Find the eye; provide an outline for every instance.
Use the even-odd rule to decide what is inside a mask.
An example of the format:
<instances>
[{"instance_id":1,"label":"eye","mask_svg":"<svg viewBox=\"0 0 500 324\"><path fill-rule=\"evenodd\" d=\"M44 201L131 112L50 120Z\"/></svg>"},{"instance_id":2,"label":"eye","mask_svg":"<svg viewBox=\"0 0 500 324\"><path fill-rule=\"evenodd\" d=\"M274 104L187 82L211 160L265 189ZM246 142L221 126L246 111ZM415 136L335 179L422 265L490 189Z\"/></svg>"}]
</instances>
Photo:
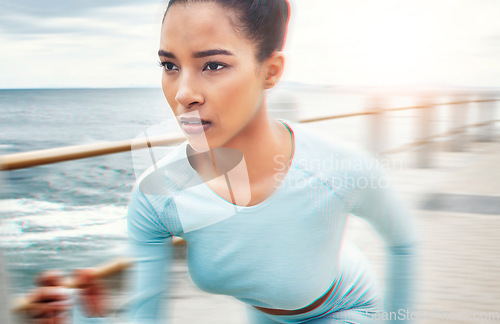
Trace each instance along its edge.
<instances>
[{"instance_id":1,"label":"eye","mask_svg":"<svg viewBox=\"0 0 500 324\"><path fill-rule=\"evenodd\" d=\"M167 72L171 71L175 71L179 69L178 68L175 64L171 62L166 61L164 62L159 62L159 65L163 67Z\"/></svg>"},{"instance_id":2,"label":"eye","mask_svg":"<svg viewBox=\"0 0 500 324\"><path fill-rule=\"evenodd\" d=\"M221 63L215 62L208 62L205 66L204 70L215 71L215 70L219 70L225 67L226 67L226 65Z\"/></svg>"}]
</instances>

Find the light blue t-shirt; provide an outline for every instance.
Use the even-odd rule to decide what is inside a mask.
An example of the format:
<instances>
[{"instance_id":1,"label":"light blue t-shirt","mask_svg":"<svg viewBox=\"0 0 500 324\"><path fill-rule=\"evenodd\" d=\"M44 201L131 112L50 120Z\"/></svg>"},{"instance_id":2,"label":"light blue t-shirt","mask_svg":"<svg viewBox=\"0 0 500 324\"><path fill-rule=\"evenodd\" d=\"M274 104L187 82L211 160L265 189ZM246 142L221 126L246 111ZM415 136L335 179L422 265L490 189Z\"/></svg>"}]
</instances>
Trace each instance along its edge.
<instances>
[{"instance_id":1,"label":"light blue t-shirt","mask_svg":"<svg viewBox=\"0 0 500 324\"><path fill-rule=\"evenodd\" d=\"M342 277L344 269L338 265L347 215L352 214L366 219L381 236L387 246L385 311L411 310L414 302L415 255L417 238L413 219L388 182L380 161L370 154L344 145L323 139L304 125L284 120L294 134L294 152L290 167L278 188L264 201L252 206L237 206L217 195L201 178L187 160L187 141L181 144L138 179L132 192L128 212L128 228L131 252L136 262L132 276L134 302L129 314L131 323L165 323L168 316L163 297L169 292L168 274L172 258L172 236L182 237L187 243L187 259L189 272L194 283L205 292L230 295L250 305L282 309L298 309L307 306L324 294L336 279Z\"/></svg>"}]
</instances>

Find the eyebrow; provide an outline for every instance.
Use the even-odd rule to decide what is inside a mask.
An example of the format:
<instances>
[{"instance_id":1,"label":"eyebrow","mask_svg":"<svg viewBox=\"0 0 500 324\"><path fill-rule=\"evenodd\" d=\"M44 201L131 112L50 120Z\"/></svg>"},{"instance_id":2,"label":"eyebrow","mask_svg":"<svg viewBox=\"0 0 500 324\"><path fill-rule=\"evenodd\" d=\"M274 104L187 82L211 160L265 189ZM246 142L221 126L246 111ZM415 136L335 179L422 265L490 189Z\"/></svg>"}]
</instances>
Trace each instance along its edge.
<instances>
[{"instance_id":1,"label":"eyebrow","mask_svg":"<svg viewBox=\"0 0 500 324\"><path fill-rule=\"evenodd\" d=\"M229 51L222 49L212 49L214 50L210 50L197 52L193 54L193 58L200 58L218 55L222 55L233 56L234 54ZM170 52L162 50L158 50L158 55L161 56L174 59L176 58L174 54Z\"/></svg>"},{"instance_id":2,"label":"eyebrow","mask_svg":"<svg viewBox=\"0 0 500 324\"><path fill-rule=\"evenodd\" d=\"M169 58L174 58L175 60L175 55L173 53L162 50L159 50L158 52L158 56L168 57Z\"/></svg>"},{"instance_id":3,"label":"eyebrow","mask_svg":"<svg viewBox=\"0 0 500 324\"><path fill-rule=\"evenodd\" d=\"M197 52L193 54L193 58L200 58L218 55L224 55L231 56L234 54L226 50L220 49L212 49L214 50L209 50L205 51Z\"/></svg>"}]
</instances>

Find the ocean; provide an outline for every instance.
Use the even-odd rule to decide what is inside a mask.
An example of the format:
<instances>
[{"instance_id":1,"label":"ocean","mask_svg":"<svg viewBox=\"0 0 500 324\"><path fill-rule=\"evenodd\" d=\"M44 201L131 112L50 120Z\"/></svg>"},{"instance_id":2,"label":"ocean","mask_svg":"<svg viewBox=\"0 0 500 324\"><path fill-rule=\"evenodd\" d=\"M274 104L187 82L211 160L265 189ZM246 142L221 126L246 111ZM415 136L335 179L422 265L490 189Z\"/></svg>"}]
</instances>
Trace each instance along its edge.
<instances>
[{"instance_id":1,"label":"ocean","mask_svg":"<svg viewBox=\"0 0 500 324\"><path fill-rule=\"evenodd\" d=\"M130 152L87 159L60 163L1 173L2 179L0 209L0 241L12 280L11 287L15 292L23 291L32 286L33 275L44 269L67 269L93 266L123 252L123 243L126 239L125 213L129 193L135 180L135 175ZM133 138L150 125L157 124L169 118L169 108L160 89L60 89L54 90L0 90L0 154L5 154L74 145Z\"/></svg>"},{"instance_id":2,"label":"ocean","mask_svg":"<svg viewBox=\"0 0 500 324\"><path fill-rule=\"evenodd\" d=\"M32 288L33 277L44 269L58 269L68 272L75 268L92 267L113 257L125 254L126 228L126 210L129 195L136 177L146 166L141 165L145 152L136 151L133 155L129 152L0 173L0 245L8 266L10 289L16 294ZM38 90L0 90L0 155L65 146L133 138L145 130L181 134L160 89L42 89ZM358 93L340 93L331 88L289 86L271 93L270 101L276 117L311 117L361 111L370 105L370 98ZM418 111L402 111L388 116L387 129L390 133L385 143L388 149L416 139ZM330 130L332 135L362 146L368 136L367 131L370 117L364 116L317 123L315 127ZM418 102L415 97L399 96L386 101L387 107L411 106ZM434 132L444 131L450 121L444 106L434 120ZM288 100L296 103L295 111L283 111L279 108L287 105ZM171 148L164 148L161 154L167 154Z\"/></svg>"}]
</instances>

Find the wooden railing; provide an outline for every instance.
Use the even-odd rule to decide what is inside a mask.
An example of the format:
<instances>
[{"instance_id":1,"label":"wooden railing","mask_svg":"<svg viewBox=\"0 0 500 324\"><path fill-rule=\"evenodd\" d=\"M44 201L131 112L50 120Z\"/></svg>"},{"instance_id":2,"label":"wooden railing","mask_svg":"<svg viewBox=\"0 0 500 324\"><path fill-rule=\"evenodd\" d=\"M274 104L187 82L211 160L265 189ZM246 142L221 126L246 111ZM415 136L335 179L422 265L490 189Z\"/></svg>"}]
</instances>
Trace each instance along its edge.
<instances>
[{"instance_id":1,"label":"wooden railing","mask_svg":"<svg viewBox=\"0 0 500 324\"><path fill-rule=\"evenodd\" d=\"M495 118L496 103L500 102L500 99L468 100L460 100L443 103L435 103L424 97L423 104L415 106L386 109L375 104L368 110L361 112L311 118L305 118L298 121L302 123L308 123L361 116L373 116L371 131L368 135L370 139L369 149L375 152L383 154L389 154L402 151L415 146L421 146L417 166L422 167L430 167L430 150L425 148L437 137L454 136L452 147L455 151L463 149L464 141L460 136L468 127L482 127L483 131L478 140L487 141L493 140L493 125L500 120ZM93 157L155 146L165 146L177 144L185 140L185 137L173 136L159 136L141 140L129 140L72 146L11 154L0 156L0 171L14 170L54 163ZM416 109L422 112L420 116L418 140L401 146L384 151L380 150L381 140L377 135L384 126L380 117L391 112ZM429 127L435 107L445 105L454 105L454 125L446 132L432 135ZM473 103L479 103L485 106L481 108L483 121L478 123L465 124L464 111L467 105ZM373 99L374 103L380 102ZM494 93L488 96L494 97Z\"/></svg>"}]
</instances>

